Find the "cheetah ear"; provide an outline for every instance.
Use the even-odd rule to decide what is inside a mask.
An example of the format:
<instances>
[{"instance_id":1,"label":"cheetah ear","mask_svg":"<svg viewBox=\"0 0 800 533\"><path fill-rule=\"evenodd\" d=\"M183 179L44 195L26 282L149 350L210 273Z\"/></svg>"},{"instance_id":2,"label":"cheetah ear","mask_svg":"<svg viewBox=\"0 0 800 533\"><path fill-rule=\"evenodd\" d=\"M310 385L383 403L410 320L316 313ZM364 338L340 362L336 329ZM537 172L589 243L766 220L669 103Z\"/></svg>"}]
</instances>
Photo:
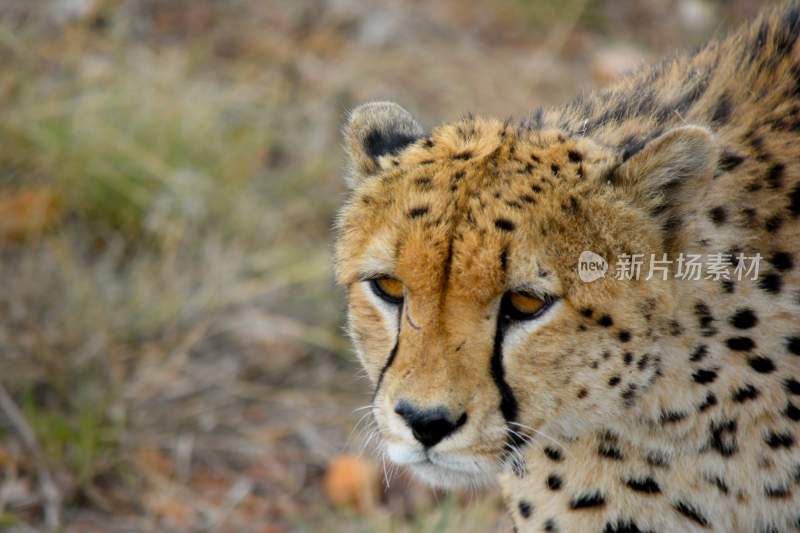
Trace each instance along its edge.
<instances>
[{"instance_id":1,"label":"cheetah ear","mask_svg":"<svg viewBox=\"0 0 800 533\"><path fill-rule=\"evenodd\" d=\"M701 192L708 184L715 170L718 159L718 146L711 132L704 128L696 126L684 126L670 130L646 144L640 151L622 163L613 173L612 182L632 193L634 202L650 211L655 216L664 217L665 223L669 223L670 216L674 219L677 213L672 213L673 209L685 204L684 200Z\"/></svg>"},{"instance_id":2,"label":"cheetah ear","mask_svg":"<svg viewBox=\"0 0 800 533\"><path fill-rule=\"evenodd\" d=\"M344 142L350 160L349 185L354 188L363 178L376 174L388 164L388 156L394 155L423 135L424 131L411 114L402 107L392 102L373 102L360 105L351 112L344 128Z\"/></svg>"}]
</instances>

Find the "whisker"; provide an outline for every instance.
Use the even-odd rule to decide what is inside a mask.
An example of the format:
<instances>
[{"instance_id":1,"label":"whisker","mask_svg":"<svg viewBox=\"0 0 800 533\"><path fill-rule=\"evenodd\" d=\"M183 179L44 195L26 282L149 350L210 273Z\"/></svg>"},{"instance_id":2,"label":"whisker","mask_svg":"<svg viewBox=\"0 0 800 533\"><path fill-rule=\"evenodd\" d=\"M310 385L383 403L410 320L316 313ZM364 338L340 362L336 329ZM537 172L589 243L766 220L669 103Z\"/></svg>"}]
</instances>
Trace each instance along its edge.
<instances>
[{"instance_id":1,"label":"whisker","mask_svg":"<svg viewBox=\"0 0 800 533\"><path fill-rule=\"evenodd\" d=\"M514 425L524 430L530 431L536 434L549 440L557 445L562 448L567 448L563 443L551 436L541 431L526 425L516 422L512 421L508 424ZM565 454L569 454L566 451L565 449Z\"/></svg>"},{"instance_id":2,"label":"whisker","mask_svg":"<svg viewBox=\"0 0 800 533\"><path fill-rule=\"evenodd\" d=\"M352 440L356 432L361 432L363 428L361 426L365 420L369 418L372 413L371 412L367 412L359 418L359 419L353 427L346 441L346 446L349 446L352 442ZM369 420L367 427L375 421Z\"/></svg>"},{"instance_id":3,"label":"whisker","mask_svg":"<svg viewBox=\"0 0 800 533\"><path fill-rule=\"evenodd\" d=\"M388 490L390 487L390 480L387 472L386 459L386 455L385 451L384 451L381 456L383 470L386 489Z\"/></svg>"}]
</instances>

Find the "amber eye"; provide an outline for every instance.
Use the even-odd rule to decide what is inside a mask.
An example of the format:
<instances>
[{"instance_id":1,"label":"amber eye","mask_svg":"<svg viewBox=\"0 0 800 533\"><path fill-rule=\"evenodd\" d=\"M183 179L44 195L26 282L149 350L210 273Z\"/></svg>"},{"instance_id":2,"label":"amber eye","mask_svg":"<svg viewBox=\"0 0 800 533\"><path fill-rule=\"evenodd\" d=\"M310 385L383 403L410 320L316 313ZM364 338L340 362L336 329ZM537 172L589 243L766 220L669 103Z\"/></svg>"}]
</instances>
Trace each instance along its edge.
<instances>
[{"instance_id":1,"label":"amber eye","mask_svg":"<svg viewBox=\"0 0 800 533\"><path fill-rule=\"evenodd\" d=\"M516 320L522 320L531 319L540 316L554 300L552 297L548 296L541 297L530 293L515 291L510 291L504 295L501 305L501 311L507 319Z\"/></svg>"},{"instance_id":2,"label":"amber eye","mask_svg":"<svg viewBox=\"0 0 800 533\"><path fill-rule=\"evenodd\" d=\"M403 300L404 286L402 282L395 278L386 276L370 280L370 284L374 292L385 301L394 304L400 304Z\"/></svg>"}]
</instances>

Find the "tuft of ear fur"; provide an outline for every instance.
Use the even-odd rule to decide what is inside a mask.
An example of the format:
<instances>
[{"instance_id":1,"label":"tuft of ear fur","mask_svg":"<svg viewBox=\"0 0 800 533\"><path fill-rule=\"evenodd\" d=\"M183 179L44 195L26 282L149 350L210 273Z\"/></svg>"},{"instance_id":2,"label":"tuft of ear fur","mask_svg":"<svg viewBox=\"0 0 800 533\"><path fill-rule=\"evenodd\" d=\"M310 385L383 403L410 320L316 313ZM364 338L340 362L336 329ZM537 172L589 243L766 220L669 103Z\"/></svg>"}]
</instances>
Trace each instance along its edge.
<instances>
[{"instance_id":1,"label":"tuft of ear fur","mask_svg":"<svg viewBox=\"0 0 800 533\"><path fill-rule=\"evenodd\" d=\"M613 183L628 191L635 203L651 212L655 217L663 217L665 226L669 226L679 214L673 211L688 203L683 201L693 195L701 193L710 181L715 171L718 158L718 146L711 132L704 128L696 126L683 126L671 130L651 141L642 149L614 170Z\"/></svg>"},{"instance_id":2,"label":"tuft of ear fur","mask_svg":"<svg viewBox=\"0 0 800 533\"><path fill-rule=\"evenodd\" d=\"M351 112L344 128L344 141L350 160L350 171L347 179L350 186L354 187L364 178L378 173L386 163L384 156L394 155L423 135L424 131L410 113L397 104L390 102L373 102L360 105Z\"/></svg>"}]
</instances>

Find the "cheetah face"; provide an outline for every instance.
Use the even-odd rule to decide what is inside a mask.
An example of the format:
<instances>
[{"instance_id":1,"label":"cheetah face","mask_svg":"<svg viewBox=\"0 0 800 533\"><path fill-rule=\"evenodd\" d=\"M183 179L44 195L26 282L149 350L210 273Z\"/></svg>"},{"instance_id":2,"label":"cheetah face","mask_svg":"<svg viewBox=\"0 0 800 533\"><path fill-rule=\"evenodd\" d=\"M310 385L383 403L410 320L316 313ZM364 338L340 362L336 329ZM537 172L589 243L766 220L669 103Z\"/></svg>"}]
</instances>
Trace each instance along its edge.
<instances>
[{"instance_id":1,"label":"cheetah face","mask_svg":"<svg viewBox=\"0 0 800 533\"><path fill-rule=\"evenodd\" d=\"M470 119L438 128L428 137L406 111L392 103L363 105L354 112L344 133L351 158L351 196L338 217L337 277L347 289L349 333L374 388L373 410L389 459L410 467L422 479L439 486L475 485L492 479L500 466L513 465L519 449L532 439L573 437L612 417L619 417L658 378L660 358L655 342L674 303L669 281L619 281L608 276L587 284L578 279L576 265L581 252L588 249L608 259L611 269L617 256L624 253L662 253L669 245L662 226L667 192L676 190L671 181L710 174L713 142L704 129L689 127L664 134L627 161L589 140L550 130L518 129L493 120Z\"/></svg>"}]
</instances>

